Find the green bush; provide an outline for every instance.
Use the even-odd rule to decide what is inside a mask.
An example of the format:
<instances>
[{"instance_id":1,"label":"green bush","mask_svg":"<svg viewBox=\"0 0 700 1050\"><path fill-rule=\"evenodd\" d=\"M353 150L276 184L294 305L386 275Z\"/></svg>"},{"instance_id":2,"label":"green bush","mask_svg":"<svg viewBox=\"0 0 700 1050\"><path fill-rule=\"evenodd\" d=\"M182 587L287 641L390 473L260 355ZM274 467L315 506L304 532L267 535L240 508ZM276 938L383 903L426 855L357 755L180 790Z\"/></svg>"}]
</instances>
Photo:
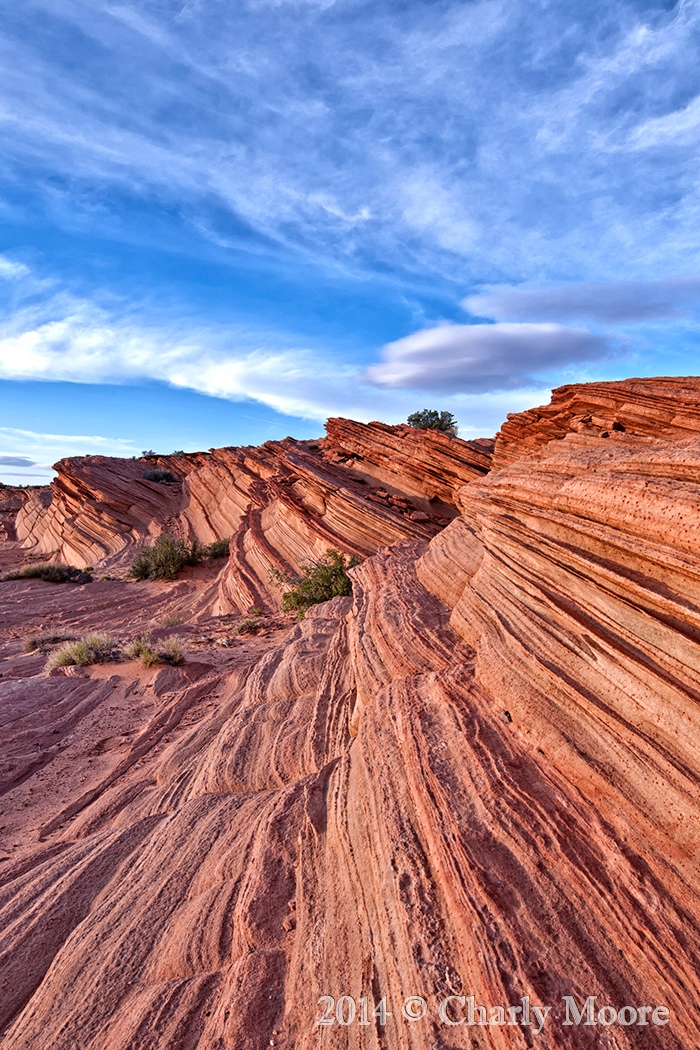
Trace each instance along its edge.
<instances>
[{"instance_id":1,"label":"green bush","mask_svg":"<svg viewBox=\"0 0 700 1050\"><path fill-rule=\"evenodd\" d=\"M360 559L354 556L349 556L329 547L324 558L310 562L303 566L300 574L296 576L282 573L277 570L271 571L271 580L281 585L286 585L290 588L282 594L282 606L285 611L296 611L300 619L304 617L306 610L312 606L329 600L338 596L349 596L352 592L352 584L346 571L360 564Z\"/></svg>"},{"instance_id":2,"label":"green bush","mask_svg":"<svg viewBox=\"0 0 700 1050\"><path fill-rule=\"evenodd\" d=\"M199 564L204 558L208 557L208 547L200 543L200 540L194 539L189 546L186 564L192 566Z\"/></svg>"},{"instance_id":3,"label":"green bush","mask_svg":"<svg viewBox=\"0 0 700 1050\"><path fill-rule=\"evenodd\" d=\"M423 409L423 410L415 412L408 416L407 421L410 426L420 429L428 429L437 430L451 435L456 437L458 430L458 426L457 421L451 412Z\"/></svg>"},{"instance_id":4,"label":"green bush","mask_svg":"<svg viewBox=\"0 0 700 1050\"><path fill-rule=\"evenodd\" d=\"M79 569L73 566L44 563L24 566L21 570L8 574L4 577L5 581L28 579L38 579L54 583L74 583L83 584L92 582L92 577L88 571Z\"/></svg>"},{"instance_id":5,"label":"green bush","mask_svg":"<svg viewBox=\"0 0 700 1050\"><path fill-rule=\"evenodd\" d=\"M142 477L146 480L157 483L166 484L172 484L177 482L178 478L171 472L164 469L157 468L144 471Z\"/></svg>"},{"instance_id":6,"label":"green bush","mask_svg":"<svg viewBox=\"0 0 700 1050\"><path fill-rule=\"evenodd\" d=\"M227 539L218 540L211 543L205 548L207 558L214 559L228 557L229 553L230 538L225 538Z\"/></svg>"},{"instance_id":7,"label":"green bush","mask_svg":"<svg viewBox=\"0 0 700 1050\"><path fill-rule=\"evenodd\" d=\"M65 643L50 657L46 665L47 670L62 666L76 665L81 666L86 666L119 658L116 640L110 636L99 634L89 634L76 641Z\"/></svg>"},{"instance_id":8,"label":"green bush","mask_svg":"<svg viewBox=\"0 0 700 1050\"><path fill-rule=\"evenodd\" d=\"M261 624L258 619L246 618L234 627L234 634L257 633L261 626Z\"/></svg>"},{"instance_id":9,"label":"green bush","mask_svg":"<svg viewBox=\"0 0 700 1050\"><path fill-rule=\"evenodd\" d=\"M169 534L162 534L151 544L143 547L132 562L129 571L129 576L136 579L173 580L185 566L196 564L202 560L204 549L196 539L192 544Z\"/></svg>"}]
</instances>

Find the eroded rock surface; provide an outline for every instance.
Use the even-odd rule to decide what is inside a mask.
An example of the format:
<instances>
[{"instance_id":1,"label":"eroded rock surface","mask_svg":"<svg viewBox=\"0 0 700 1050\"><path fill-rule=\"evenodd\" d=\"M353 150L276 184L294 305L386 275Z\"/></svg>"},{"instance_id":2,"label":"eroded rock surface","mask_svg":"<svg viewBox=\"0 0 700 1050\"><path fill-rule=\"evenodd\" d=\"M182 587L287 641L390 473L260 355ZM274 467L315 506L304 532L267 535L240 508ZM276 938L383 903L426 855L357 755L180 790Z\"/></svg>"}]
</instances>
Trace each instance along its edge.
<instances>
[{"instance_id":1,"label":"eroded rock surface","mask_svg":"<svg viewBox=\"0 0 700 1050\"><path fill-rule=\"evenodd\" d=\"M70 588L30 581L3 584L1 709L8 748L0 785L7 830L0 915L4 932L0 1031L11 1050L147 1050L285 1047L430 1048L689 1048L699 1045L698 813L700 662L700 414L690 408L700 380L643 381L644 399L647 431L637 433L617 401L622 383L568 393L569 408L606 396L626 428L611 439L570 417L563 441L519 438L524 456L437 490L412 467L399 492L456 503L460 513L443 529L389 510L359 527L346 510L364 506L347 481L347 494L322 491L322 523L345 549L378 550L353 572L353 596L317 606L300 625L277 620L254 638L232 634L235 617L205 617L203 593L222 582L195 572L176 584L103 583ZM322 534L311 505L312 482L356 472L368 460L358 434L317 449L278 448L205 455L184 477L237 477L232 506L249 476L264 539L239 528L249 567L271 536L302 548L300 521L306 520L311 551ZM192 652L182 670L112 664L46 679L37 656L22 655L22 624L79 631L103 623L116 632L163 624L175 609L185 619ZM520 1005L522 995L553 1008L541 1033L522 1025L447 1026L436 1010L446 995L472 995L485 1005ZM563 997L615 1006L664 1005L671 1011L668 1025L564 1026ZM317 1026L320 995L385 998L392 1016L379 1023ZM401 1003L424 995L429 1012L421 1022L404 1020ZM383 450L372 467L389 498L391 456ZM407 530L387 546L374 538L378 520ZM265 528L266 496L275 504L273 524ZM659 412L658 437L650 432L653 399ZM234 550L226 574L241 574Z\"/></svg>"},{"instance_id":2,"label":"eroded rock surface","mask_svg":"<svg viewBox=\"0 0 700 1050\"><path fill-rule=\"evenodd\" d=\"M295 573L304 561L323 555L330 546L364 557L383 546L403 538L430 538L456 515L456 488L489 469L491 445L408 428L332 420L328 437L318 442L300 442L289 438L254 448L221 448L202 453L128 460L96 456L60 460L50 502L37 497L18 514L16 528L25 549L80 567L93 566L110 572L128 565L137 546L165 531L205 543L231 537L231 563L221 577L217 611L243 610L276 597L280 589L270 583L270 568ZM153 470L170 474L169 484L148 479Z\"/></svg>"},{"instance_id":3,"label":"eroded rock surface","mask_svg":"<svg viewBox=\"0 0 700 1050\"><path fill-rule=\"evenodd\" d=\"M700 433L700 388L697 377L660 377L562 386L553 391L550 404L518 413L510 414L495 438L494 468L499 468L539 450L550 441L561 439L573 432L614 440L624 440L623 435L654 439L691 437Z\"/></svg>"}]
</instances>

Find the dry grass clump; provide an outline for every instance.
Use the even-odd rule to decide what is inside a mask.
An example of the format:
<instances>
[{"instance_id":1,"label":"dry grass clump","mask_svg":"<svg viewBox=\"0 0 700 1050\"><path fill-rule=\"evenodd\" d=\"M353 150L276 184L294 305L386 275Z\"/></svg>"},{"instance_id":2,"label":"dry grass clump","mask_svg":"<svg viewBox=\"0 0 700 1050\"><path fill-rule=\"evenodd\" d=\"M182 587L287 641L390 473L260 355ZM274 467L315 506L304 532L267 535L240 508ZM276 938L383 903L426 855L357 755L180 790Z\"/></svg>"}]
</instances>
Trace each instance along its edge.
<instances>
[{"instance_id":1,"label":"dry grass clump","mask_svg":"<svg viewBox=\"0 0 700 1050\"><path fill-rule=\"evenodd\" d=\"M152 643L150 634L146 634L140 636L131 642L124 650L124 655L127 660L140 660L144 666L149 667L155 665L158 661L158 654Z\"/></svg>"},{"instance_id":2,"label":"dry grass clump","mask_svg":"<svg viewBox=\"0 0 700 1050\"><path fill-rule=\"evenodd\" d=\"M185 640L179 636L172 636L159 642L154 642L150 633L142 634L123 647L118 640L105 634L91 633L77 640L63 636L37 636L28 640L25 647L28 652L39 650L45 653L52 644L60 641L64 643L50 656L44 668L48 671L58 667L75 665L83 666L112 661L118 661L124 658L130 660L140 660L144 666L151 667L159 663L179 666L185 662Z\"/></svg>"},{"instance_id":3,"label":"dry grass clump","mask_svg":"<svg viewBox=\"0 0 700 1050\"><path fill-rule=\"evenodd\" d=\"M182 665L185 661L184 645L183 639L178 636L173 636L158 643L154 643L150 634L143 634L133 641L124 649L124 655L127 659L134 660L138 659L145 667L151 667L160 662L176 666Z\"/></svg>"},{"instance_id":4,"label":"dry grass clump","mask_svg":"<svg viewBox=\"0 0 700 1050\"><path fill-rule=\"evenodd\" d=\"M74 635L58 634L55 635L43 634L31 636L25 641L24 649L26 653L30 653L38 651L45 653L49 651L54 646L60 643L76 640Z\"/></svg>"},{"instance_id":5,"label":"dry grass clump","mask_svg":"<svg viewBox=\"0 0 700 1050\"><path fill-rule=\"evenodd\" d=\"M58 667L75 665L80 666L87 666L98 663L119 659L119 653L117 640L107 635L94 633L87 635L80 639L64 643L49 659L46 665L47 671Z\"/></svg>"},{"instance_id":6,"label":"dry grass clump","mask_svg":"<svg viewBox=\"0 0 700 1050\"><path fill-rule=\"evenodd\" d=\"M182 665L185 661L184 639L178 636L171 636L162 643L158 650L158 656L161 661L168 664L176 666Z\"/></svg>"}]
</instances>

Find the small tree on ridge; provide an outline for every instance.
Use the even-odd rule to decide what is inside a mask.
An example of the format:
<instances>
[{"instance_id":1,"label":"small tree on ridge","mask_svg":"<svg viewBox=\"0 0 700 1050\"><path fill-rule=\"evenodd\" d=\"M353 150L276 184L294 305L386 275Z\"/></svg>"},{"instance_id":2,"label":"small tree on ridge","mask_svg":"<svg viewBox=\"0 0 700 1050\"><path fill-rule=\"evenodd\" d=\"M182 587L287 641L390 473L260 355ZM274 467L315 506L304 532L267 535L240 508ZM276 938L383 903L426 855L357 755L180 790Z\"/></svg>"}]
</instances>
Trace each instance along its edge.
<instances>
[{"instance_id":1,"label":"small tree on ridge","mask_svg":"<svg viewBox=\"0 0 700 1050\"><path fill-rule=\"evenodd\" d=\"M447 411L439 411L432 409L425 409L412 413L407 417L407 421L410 426L420 429L428 429L437 430L455 436L457 435L458 429L457 421L452 413Z\"/></svg>"}]
</instances>

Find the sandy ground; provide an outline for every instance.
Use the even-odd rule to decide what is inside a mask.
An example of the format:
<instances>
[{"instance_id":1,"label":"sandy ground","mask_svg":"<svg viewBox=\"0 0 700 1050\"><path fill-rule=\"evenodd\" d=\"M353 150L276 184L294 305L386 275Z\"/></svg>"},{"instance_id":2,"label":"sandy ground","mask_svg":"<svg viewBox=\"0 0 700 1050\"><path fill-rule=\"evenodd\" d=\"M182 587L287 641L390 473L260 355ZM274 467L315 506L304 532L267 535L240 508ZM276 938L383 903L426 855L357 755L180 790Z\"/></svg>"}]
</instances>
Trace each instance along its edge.
<instances>
[{"instance_id":1,"label":"sandy ground","mask_svg":"<svg viewBox=\"0 0 700 1050\"><path fill-rule=\"evenodd\" d=\"M70 837L70 819L109 784L124 776L144 778L168 744L210 712L227 677L252 665L290 629L289 617L261 615L258 633L236 634L242 616L207 617L195 623L181 622L183 609L209 581L210 574L194 571L184 580L165 584L101 580L84 586L50 584L39 580L0 582L0 864L29 855L54 832ZM71 667L46 672L45 663L62 639L78 638L90 632L107 633L123 643L148 630L156 641L176 634L183 640L187 662L178 668L160 664L148 669L137 661L110 662L85 668ZM17 559L12 544L3 544L0 550L7 566ZM50 639L31 652L32 639Z\"/></svg>"}]
</instances>

